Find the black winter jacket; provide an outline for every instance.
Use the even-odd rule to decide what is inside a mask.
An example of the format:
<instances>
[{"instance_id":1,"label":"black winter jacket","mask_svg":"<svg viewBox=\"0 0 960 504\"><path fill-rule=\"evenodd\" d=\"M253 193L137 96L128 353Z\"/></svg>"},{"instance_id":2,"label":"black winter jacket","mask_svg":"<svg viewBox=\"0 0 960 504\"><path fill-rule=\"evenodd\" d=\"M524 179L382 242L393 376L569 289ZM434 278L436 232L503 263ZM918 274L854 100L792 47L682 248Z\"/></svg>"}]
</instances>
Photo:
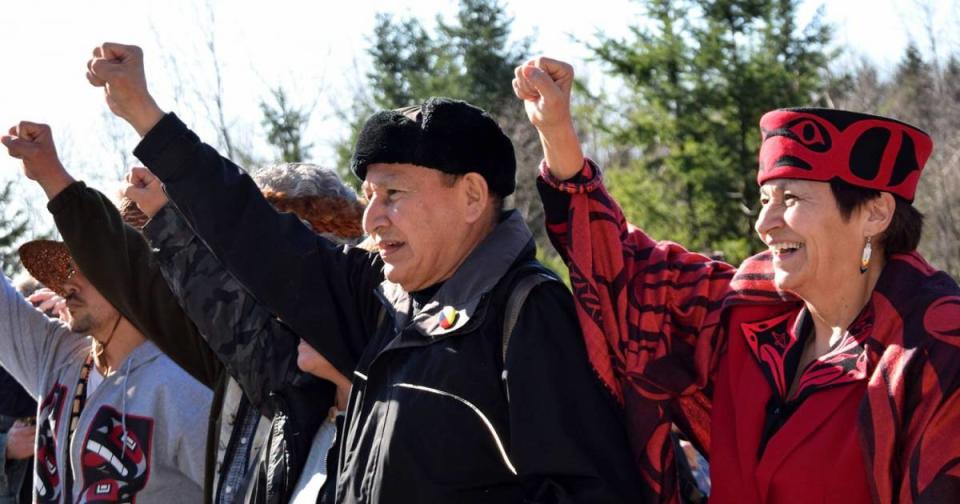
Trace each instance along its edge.
<instances>
[{"instance_id":1,"label":"black winter jacket","mask_svg":"<svg viewBox=\"0 0 960 504\"><path fill-rule=\"evenodd\" d=\"M620 415L589 366L570 294L560 283L546 282L532 291L517 322L503 367L500 306L492 300L498 282L512 269L533 259L532 237L516 212L509 214L421 309L413 313L409 295L382 278L382 264L377 254L335 245L312 233L292 215L279 214L265 201L249 176L204 143L172 114L166 115L144 138L134 153L164 182L168 194L213 253L259 300L299 334L312 335L309 341L346 375L358 361L349 407L337 489L337 502L635 502L639 495ZM457 322L448 329L440 329L437 316L447 305L458 312ZM380 324L378 314L385 309L387 315Z\"/></svg>"}]
</instances>

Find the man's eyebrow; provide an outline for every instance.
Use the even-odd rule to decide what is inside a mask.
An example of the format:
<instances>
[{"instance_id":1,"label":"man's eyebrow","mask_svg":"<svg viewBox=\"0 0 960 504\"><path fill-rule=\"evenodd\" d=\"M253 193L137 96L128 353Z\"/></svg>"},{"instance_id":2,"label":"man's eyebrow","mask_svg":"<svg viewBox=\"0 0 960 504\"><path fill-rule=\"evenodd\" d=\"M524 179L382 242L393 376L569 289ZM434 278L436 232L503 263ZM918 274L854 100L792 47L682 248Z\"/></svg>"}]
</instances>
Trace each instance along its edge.
<instances>
[{"instance_id":1,"label":"man's eyebrow","mask_svg":"<svg viewBox=\"0 0 960 504\"><path fill-rule=\"evenodd\" d=\"M404 174L398 173L387 173L380 176L378 182L371 182L365 179L361 186L365 189L369 189L373 187L386 185L400 181L405 180Z\"/></svg>"}]
</instances>

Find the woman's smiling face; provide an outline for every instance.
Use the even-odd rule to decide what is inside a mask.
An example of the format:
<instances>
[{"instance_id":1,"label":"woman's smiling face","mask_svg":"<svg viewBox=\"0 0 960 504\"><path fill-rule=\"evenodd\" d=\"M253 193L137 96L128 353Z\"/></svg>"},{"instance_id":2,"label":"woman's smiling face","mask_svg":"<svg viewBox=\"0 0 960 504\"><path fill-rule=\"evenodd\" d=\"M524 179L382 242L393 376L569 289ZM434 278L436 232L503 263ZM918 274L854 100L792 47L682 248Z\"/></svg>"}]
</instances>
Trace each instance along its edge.
<instances>
[{"instance_id":1,"label":"woman's smiling face","mask_svg":"<svg viewBox=\"0 0 960 504\"><path fill-rule=\"evenodd\" d=\"M777 289L791 292L803 298L814 296L823 289L830 289L842 282L855 280L859 275L860 260L866 240L857 210L846 220L841 213L829 183L794 179L776 179L765 182L760 189L762 206L755 228L760 238L768 247L772 254Z\"/></svg>"}]
</instances>

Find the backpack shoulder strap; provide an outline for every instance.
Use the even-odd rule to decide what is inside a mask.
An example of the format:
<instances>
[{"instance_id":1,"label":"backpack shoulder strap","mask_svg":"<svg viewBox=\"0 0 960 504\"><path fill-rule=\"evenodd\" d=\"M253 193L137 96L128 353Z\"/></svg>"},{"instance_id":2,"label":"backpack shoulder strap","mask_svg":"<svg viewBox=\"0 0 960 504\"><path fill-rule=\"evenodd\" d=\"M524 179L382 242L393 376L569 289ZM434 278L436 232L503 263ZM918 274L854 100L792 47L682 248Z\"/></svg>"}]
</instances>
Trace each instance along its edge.
<instances>
[{"instance_id":1,"label":"backpack shoulder strap","mask_svg":"<svg viewBox=\"0 0 960 504\"><path fill-rule=\"evenodd\" d=\"M509 390L507 386L508 373L506 367L507 353L511 337L523 307L531 291L540 284L551 281L560 282L554 273L535 260L523 265L512 272L507 280L508 295L503 314L503 323L501 345L502 380L508 403L509 403Z\"/></svg>"},{"instance_id":2,"label":"backpack shoulder strap","mask_svg":"<svg viewBox=\"0 0 960 504\"><path fill-rule=\"evenodd\" d=\"M512 333L517 322L521 311L530 292L537 286L544 282L553 281L557 279L539 272L531 274L527 274L514 284L512 288L506 303L503 322L502 343L502 361L505 366L508 346Z\"/></svg>"}]
</instances>

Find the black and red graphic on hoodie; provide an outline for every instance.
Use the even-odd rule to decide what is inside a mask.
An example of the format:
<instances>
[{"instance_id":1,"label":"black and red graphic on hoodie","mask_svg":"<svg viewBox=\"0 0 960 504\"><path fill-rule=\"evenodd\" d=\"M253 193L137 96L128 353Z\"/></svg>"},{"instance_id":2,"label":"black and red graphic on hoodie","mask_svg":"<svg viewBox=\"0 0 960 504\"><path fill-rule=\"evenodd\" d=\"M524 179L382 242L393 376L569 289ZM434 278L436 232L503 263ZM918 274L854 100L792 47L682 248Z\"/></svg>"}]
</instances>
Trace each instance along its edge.
<instances>
[{"instance_id":1,"label":"black and red graphic on hoodie","mask_svg":"<svg viewBox=\"0 0 960 504\"><path fill-rule=\"evenodd\" d=\"M61 476L57 460L58 446L55 434L63 413L67 388L57 382L40 404L38 415L36 457L35 494L38 502L43 504L60 502L61 497Z\"/></svg>"},{"instance_id":2,"label":"black and red graphic on hoodie","mask_svg":"<svg viewBox=\"0 0 960 504\"><path fill-rule=\"evenodd\" d=\"M123 414L109 406L102 406L98 411L87 432L83 442L81 459L82 489L78 503L109 502L133 503L138 492L145 488L150 474L150 457L154 427L154 422L152 418Z\"/></svg>"},{"instance_id":3,"label":"black and red graphic on hoodie","mask_svg":"<svg viewBox=\"0 0 960 504\"><path fill-rule=\"evenodd\" d=\"M154 427L154 422L151 418L124 414L109 406L101 406L83 437L80 471L82 485L78 503L113 502L134 503L138 492L146 486L150 471L150 457ZM42 504L54 504L62 501L61 482L63 478L57 457L59 445L54 434L63 418L67 388L56 383L40 405L35 486L38 502Z\"/></svg>"}]
</instances>

